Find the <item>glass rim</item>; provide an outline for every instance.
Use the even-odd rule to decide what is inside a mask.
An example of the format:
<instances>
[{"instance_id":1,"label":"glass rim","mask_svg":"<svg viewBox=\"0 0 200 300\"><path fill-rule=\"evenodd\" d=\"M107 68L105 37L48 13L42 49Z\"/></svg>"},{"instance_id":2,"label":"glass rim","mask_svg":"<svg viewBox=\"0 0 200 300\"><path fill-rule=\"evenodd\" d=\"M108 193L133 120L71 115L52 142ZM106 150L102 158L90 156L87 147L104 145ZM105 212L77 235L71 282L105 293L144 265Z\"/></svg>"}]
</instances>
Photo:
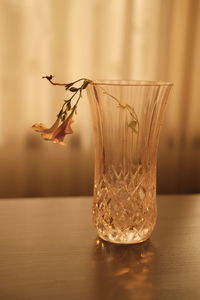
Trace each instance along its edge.
<instances>
[{"instance_id":1,"label":"glass rim","mask_svg":"<svg viewBox=\"0 0 200 300\"><path fill-rule=\"evenodd\" d=\"M106 80L94 80L90 83L93 85L101 85L118 86L173 86L173 83L171 82L159 81L141 80L109 80L104 79Z\"/></svg>"}]
</instances>

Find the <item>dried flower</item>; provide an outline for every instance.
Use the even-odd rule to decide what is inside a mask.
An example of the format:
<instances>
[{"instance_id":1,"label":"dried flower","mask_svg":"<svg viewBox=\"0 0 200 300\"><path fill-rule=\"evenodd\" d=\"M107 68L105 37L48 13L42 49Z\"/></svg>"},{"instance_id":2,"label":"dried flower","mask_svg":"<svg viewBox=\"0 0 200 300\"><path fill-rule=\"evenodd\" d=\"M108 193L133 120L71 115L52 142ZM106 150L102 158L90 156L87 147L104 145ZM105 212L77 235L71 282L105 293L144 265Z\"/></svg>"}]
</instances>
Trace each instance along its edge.
<instances>
[{"instance_id":1,"label":"dried flower","mask_svg":"<svg viewBox=\"0 0 200 300\"><path fill-rule=\"evenodd\" d=\"M54 76L52 75L48 75L50 76L45 76L41 77L44 78L48 80L52 85L55 85L64 86L66 90L73 94L72 95L69 99L65 100L54 124L49 128L48 128L44 125L41 123L37 123L32 126L33 129L41 135L43 139L64 145L65 145L64 140L65 136L68 134L72 134L73 132L71 126L73 122L72 118L74 113L76 113L77 106L80 99L82 95L82 90L86 88L87 86L91 81L92 80L85 79L83 78L75 81L71 83L57 83L52 81L52 80ZM81 86L79 87L74 86L77 82L81 82L79 81L83 81ZM75 99L75 103L73 105L72 103Z\"/></svg>"},{"instance_id":2,"label":"dried flower","mask_svg":"<svg viewBox=\"0 0 200 300\"><path fill-rule=\"evenodd\" d=\"M86 89L86 87L93 81L83 78L82 78L71 83L59 83L52 80L54 78L55 77L52 75L41 77L48 80L52 85L63 86L69 92L71 96L65 100L58 114L57 113L57 118L53 125L49 129L41 123L37 123L32 126L33 129L41 135L43 139L64 145L64 139L67 134L72 134L73 132L71 125L73 122L73 115L77 113L77 106L82 95L82 90ZM127 109L132 118L131 122L128 125L134 132L138 134L139 128L139 124L136 113L133 108L128 105L122 105L118 99L108 93L102 88L103 92L114 99L122 109ZM78 87L75 85L82 80L82 84Z\"/></svg>"},{"instance_id":3,"label":"dried flower","mask_svg":"<svg viewBox=\"0 0 200 300\"><path fill-rule=\"evenodd\" d=\"M53 125L49 128L48 128L44 125L41 123L37 123L32 126L33 129L41 135L43 139L64 145L67 145L62 141L64 141L65 135L74 133L71 127L71 125L74 121L72 120L73 112L72 112L69 117L60 124L60 119L58 118Z\"/></svg>"}]
</instances>

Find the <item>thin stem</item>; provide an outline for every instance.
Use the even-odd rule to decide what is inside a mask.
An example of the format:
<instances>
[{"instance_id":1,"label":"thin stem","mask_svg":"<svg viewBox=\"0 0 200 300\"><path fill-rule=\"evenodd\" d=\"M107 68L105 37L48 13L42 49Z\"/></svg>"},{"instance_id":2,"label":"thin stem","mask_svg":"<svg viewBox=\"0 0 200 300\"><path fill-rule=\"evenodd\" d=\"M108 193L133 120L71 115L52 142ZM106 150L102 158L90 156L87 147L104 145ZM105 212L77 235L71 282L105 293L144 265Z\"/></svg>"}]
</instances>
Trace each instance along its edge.
<instances>
[{"instance_id":1,"label":"thin stem","mask_svg":"<svg viewBox=\"0 0 200 300\"><path fill-rule=\"evenodd\" d=\"M45 76L41 77L44 78L48 80L52 85L63 86L65 86L69 84L69 83L63 83L53 82L52 80L54 76L50 75L51 76ZM84 80L88 80L86 78L82 78L80 79L79 79L71 83L70 84L73 85L78 82Z\"/></svg>"},{"instance_id":2,"label":"thin stem","mask_svg":"<svg viewBox=\"0 0 200 300\"><path fill-rule=\"evenodd\" d=\"M52 75L48 75L50 76L45 76L41 77L44 78L48 80L52 85L63 86L65 86L65 89L68 90L74 94L69 98L70 99L64 100L64 102L59 113L58 113L57 117L61 119L65 119L67 116L67 112L71 110L71 112L68 117L68 118L73 116L73 114L75 111L77 107L79 101L82 96L82 90L86 88L88 84L92 82L91 80L84 78L82 78L70 83L63 83L55 82L52 80L54 76ZM76 96L79 91L79 95L78 98L72 108L71 107L71 103L72 99ZM79 87L74 87L74 84L81 81L83 81L82 85ZM65 110L64 108L65 106Z\"/></svg>"},{"instance_id":3,"label":"thin stem","mask_svg":"<svg viewBox=\"0 0 200 300\"><path fill-rule=\"evenodd\" d=\"M78 91L80 92L79 95L79 96L74 106L76 107L77 106L79 101L82 96L81 91L83 90Z\"/></svg>"},{"instance_id":4,"label":"thin stem","mask_svg":"<svg viewBox=\"0 0 200 300\"><path fill-rule=\"evenodd\" d=\"M67 101L71 101L78 92L80 90L78 90L75 92L74 93Z\"/></svg>"},{"instance_id":5,"label":"thin stem","mask_svg":"<svg viewBox=\"0 0 200 300\"><path fill-rule=\"evenodd\" d=\"M137 117L137 115L134 109L134 108L127 104L124 105L120 103L120 102L117 98L110 94L103 88L101 86L99 87L103 90L104 94L108 95L110 97L116 101L118 103L119 107L124 108L122 109L127 109L129 113L136 122L138 127L138 133L139 131L139 121Z\"/></svg>"}]
</instances>

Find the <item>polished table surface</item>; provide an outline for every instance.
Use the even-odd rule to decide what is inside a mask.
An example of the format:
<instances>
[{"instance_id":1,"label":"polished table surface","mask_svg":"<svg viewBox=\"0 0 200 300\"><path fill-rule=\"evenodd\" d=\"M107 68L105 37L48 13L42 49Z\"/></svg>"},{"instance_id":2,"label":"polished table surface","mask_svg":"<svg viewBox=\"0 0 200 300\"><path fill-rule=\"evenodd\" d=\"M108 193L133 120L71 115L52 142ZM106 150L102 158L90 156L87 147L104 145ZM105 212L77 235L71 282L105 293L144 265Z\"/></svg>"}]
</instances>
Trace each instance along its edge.
<instances>
[{"instance_id":1,"label":"polished table surface","mask_svg":"<svg viewBox=\"0 0 200 300\"><path fill-rule=\"evenodd\" d=\"M200 299L200 195L176 196L169 196L158 196L158 218L157 225L151 238L146 242L136 245L115 245L98 239L92 225L91 218L91 209L92 197L75 198L0 199L0 300L8 300L65 300L108 300L112 299L119 300L134 299L143 300L157 299L161 300Z\"/></svg>"}]
</instances>

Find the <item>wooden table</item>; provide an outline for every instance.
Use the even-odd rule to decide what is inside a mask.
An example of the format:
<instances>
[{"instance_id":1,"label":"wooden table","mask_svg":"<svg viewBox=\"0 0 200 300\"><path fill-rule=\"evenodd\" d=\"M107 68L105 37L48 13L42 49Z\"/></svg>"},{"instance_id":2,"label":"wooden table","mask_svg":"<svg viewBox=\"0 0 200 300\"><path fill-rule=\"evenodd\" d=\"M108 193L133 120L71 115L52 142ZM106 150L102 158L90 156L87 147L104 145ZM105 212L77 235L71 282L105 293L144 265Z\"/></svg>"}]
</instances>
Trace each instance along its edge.
<instances>
[{"instance_id":1,"label":"wooden table","mask_svg":"<svg viewBox=\"0 0 200 300\"><path fill-rule=\"evenodd\" d=\"M156 228L150 240L144 243L136 245L117 245L101 241L97 237L92 225L90 211L92 198L87 197L77 198L0 199L0 300L11 300L88 300L103 299L128 300L132 299L145 300L156 299L163 300L168 299L172 300L187 299L195 300L200 298L200 195L188 196L158 196L158 203L159 216Z\"/></svg>"}]
</instances>

